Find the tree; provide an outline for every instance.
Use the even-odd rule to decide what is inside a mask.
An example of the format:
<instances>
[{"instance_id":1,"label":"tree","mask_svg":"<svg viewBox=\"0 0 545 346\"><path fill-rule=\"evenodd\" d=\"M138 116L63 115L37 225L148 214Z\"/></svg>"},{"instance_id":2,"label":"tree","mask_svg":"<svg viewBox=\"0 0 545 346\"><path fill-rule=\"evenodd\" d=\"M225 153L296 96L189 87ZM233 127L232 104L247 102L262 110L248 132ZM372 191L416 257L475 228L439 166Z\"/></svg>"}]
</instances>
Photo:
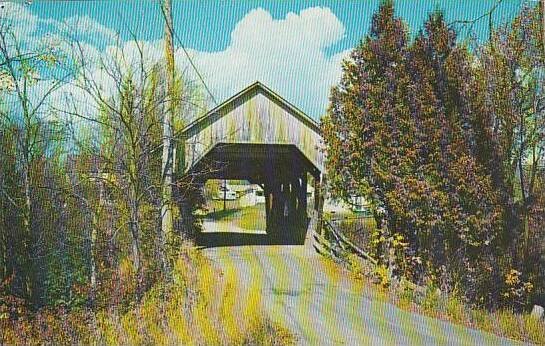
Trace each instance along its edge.
<instances>
[{"instance_id":1,"label":"tree","mask_svg":"<svg viewBox=\"0 0 545 346\"><path fill-rule=\"evenodd\" d=\"M331 104L328 115L323 121L324 138L327 148L327 164L328 178L335 194L347 200L353 195L364 195L372 202L375 216L379 227L386 232L388 237L400 231L407 236L405 225L406 219L400 214L399 193L409 196L410 192L401 190L401 186L406 186L416 168L416 129L412 121L409 106L410 78L407 72L407 45L408 35L404 23L394 16L393 2L387 1L382 4L378 12L373 18L370 36L363 40L353 52L350 59L345 61L343 67L344 74L339 86L332 89ZM391 254L382 252L381 256L388 262L392 261Z\"/></svg>"},{"instance_id":2,"label":"tree","mask_svg":"<svg viewBox=\"0 0 545 346\"><path fill-rule=\"evenodd\" d=\"M77 86L97 104L99 111L98 116L78 113L76 106L72 114L78 118L94 122L100 135L95 139L99 148L98 153L93 147L88 148L99 161L99 166L94 179L109 188L113 192L111 196L116 202L119 227L128 231L130 242L129 246L135 273L137 297L141 297L146 285L146 265L151 273L155 267L153 259L155 255L153 243L158 240L154 228L157 224L152 210L161 210L161 205L158 191L160 170L158 152L159 144L158 113L163 100L163 94L159 92L159 71L157 67L147 68L141 55L139 61L128 65L121 51L121 55L100 60L100 68L107 72L115 86L116 94L110 95L105 93L93 76L96 66L87 66L83 55L78 56L81 74ZM135 41L138 51L143 53L140 43ZM163 255L158 253L159 258Z\"/></svg>"},{"instance_id":3,"label":"tree","mask_svg":"<svg viewBox=\"0 0 545 346\"><path fill-rule=\"evenodd\" d=\"M490 174L475 156L477 135L473 124L481 115L470 107L471 84L474 78L471 72L471 56L466 47L456 45L456 34L448 28L441 13L433 13L425 24L424 31L418 35L412 47L410 68L416 92L413 114L421 135L419 141L422 145L419 154L421 175L432 193L425 193L432 198L421 211L421 233L428 234L420 242L423 246L425 258L430 259L429 266L432 272L441 268L442 286L452 286L457 282L466 285L466 295L472 299L493 302L498 293L488 288L497 286L494 281L500 270L497 259L501 252L500 245L502 234L499 230L501 215L497 193L493 188ZM478 283L474 283L478 268L484 268Z\"/></svg>"},{"instance_id":4,"label":"tree","mask_svg":"<svg viewBox=\"0 0 545 346\"><path fill-rule=\"evenodd\" d=\"M111 54L101 57L97 63L91 63L87 60L82 47L78 41L71 42L73 54L79 73L78 78L72 83L74 88L84 93L86 99L96 106L98 113L94 115L92 107L82 107L77 95L68 95L73 102L72 106L60 111L73 118L73 127L78 128L77 122L83 122L93 129L89 140L81 142L82 134L78 134L81 144L80 151L87 152L98 160L95 183L104 184L104 188L111 191L110 196L120 220L115 222L120 229L126 230L129 236L131 261L135 269L138 295L142 294L146 286L155 280L158 273L167 273L172 258L170 249L175 248L179 235L164 232L165 189L164 160L165 138L173 150L173 139L175 131L179 131L185 120L180 117L176 119L167 119L175 109L183 109L185 114L191 114L195 90L189 87L182 89L182 78L177 72L171 77L175 80L168 82L167 66L147 55L142 43L135 38L130 43L132 49L138 53L136 58L131 58L126 53L127 46L116 47ZM169 208L173 208L178 200L173 200L172 187L179 185L175 180L167 184ZM98 73L107 76L108 91L104 88L100 78L96 78ZM168 136L164 136L165 124L169 124ZM175 153L170 151L168 160L172 161Z\"/></svg>"},{"instance_id":5,"label":"tree","mask_svg":"<svg viewBox=\"0 0 545 346\"><path fill-rule=\"evenodd\" d=\"M364 196L371 201L381 235L379 243L383 250L376 252L394 274L403 275L420 282L430 278L436 284L447 290L457 286L463 287L465 296L472 301L493 306L502 292L502 278L510 263L502 258L508 237L501 226L504 218L501 195L494 183L495 177L483 155L483 130L486 126L483 109L474 108L475 86L480 80L473 70L475 59L466 47L457 44L455 32L448 28L441 13L433 13L413 42L409 43L403 22L394 16L393 2L385 1L373 18L370 36L363 40L344 63L341 83L331 91L331 105L322 125L327 151L327 171L334 195L346 200L355 195Z\"/></svg>"},{"instance_id":6,"label":"tree","mask_svg":"<svg viewBox=\"0 0 545 346\"><path fill-rule=\"evenodd\" d=\"M482 46L478 53L478 64L474 65L478 82L473 85L473 107L482 115L478 120L478 154L480 159L491 173L495 189L500 193L504 217L503 224L512 259L511 265L514 270L520 271L525 279L535 283L543 282L544 273L537 270L544 249L534 245L542 242L543 237L540 211L543 207L538 196L541 192L540 181L543 174L543 167L545 148L545 100L543 90L545 61L542 20L543 16L543 8L539 6L523 9L510 25L501 28L494 33L490 42Z\"/></svg>"},{"instance_id":7,"label":"tree","mask_svg":"<svg viewBox=\"0 0 545 346\"><path fill-rule=\"evenodd\" d=\"M58 124L47 117L48 101L50 97L70 75L69 71L51 84L42 83L43 91L38 95L33 87L41 81L40 74L45 74L55 68L62 71L58 58L48 46L35 52L25 52L13 32L8 21L0 23L0 56L2 68L3 100L7 105L1 119L2 130L4 137L14 139L11 161L21 183L21 191L6 189L1 185L3 197L9 197L10 203L20 211L19 217L21 222L20 253L21 263L17 264L18 273L11 272L22 282L16 284L22 290L21 294L37 306L42 303L44 295L40 282L42 273L43 241L42 230L32 217L36 210L34 194L38 191L39 174L40 166L48 156L47 152L51 149L50 144L54 142L54 138L59 132ZM8 195L15 192L14 196ZM16 196L20 192L22 196Z\"/></svg>"}]
</instances>

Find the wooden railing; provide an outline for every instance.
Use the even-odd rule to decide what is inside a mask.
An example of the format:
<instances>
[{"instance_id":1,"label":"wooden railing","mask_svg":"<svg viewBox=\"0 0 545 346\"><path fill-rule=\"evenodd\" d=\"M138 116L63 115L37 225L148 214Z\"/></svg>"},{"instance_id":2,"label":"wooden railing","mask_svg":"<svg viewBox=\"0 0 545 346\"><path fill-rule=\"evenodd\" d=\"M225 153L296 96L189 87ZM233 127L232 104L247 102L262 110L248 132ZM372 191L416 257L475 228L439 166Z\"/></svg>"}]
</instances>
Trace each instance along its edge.
<instances>
[{"instance_id":1,"label":"wooden railing","mask_svg":"<svg viewBox=\"0 0 545 346\"><path fill-rule=\"evenodd\" d=\"M322 219L321 222L320 232L314 234L315 243L314 244L315 249L321 254L333 256L342 261L346 260L346 254L354 254L366 261L374 266L378 265L378 261L368 253L357 246L344 235L342 233L336 223L347 220L348 219L342 219L332 220ZM404 284L416 294L422 298L426 293L427 288L406 280L405 279Z\"/></svg>"},{"instance_id":2,"label":"wooden railing","mask_svg":"<svg viewBox=\"0 0 545 346\"><path fill-rule=\"evenodd\" d=\"M314 246L317 251L322 254L327 254L342 259L348 254L354 254L371 263L374 265L378 264L377 260L365 251L358 247L345 236L332 221L322 218L321 223L320 231L315 233L314 236L315 241Z\"/></svg>"}]
</instances>

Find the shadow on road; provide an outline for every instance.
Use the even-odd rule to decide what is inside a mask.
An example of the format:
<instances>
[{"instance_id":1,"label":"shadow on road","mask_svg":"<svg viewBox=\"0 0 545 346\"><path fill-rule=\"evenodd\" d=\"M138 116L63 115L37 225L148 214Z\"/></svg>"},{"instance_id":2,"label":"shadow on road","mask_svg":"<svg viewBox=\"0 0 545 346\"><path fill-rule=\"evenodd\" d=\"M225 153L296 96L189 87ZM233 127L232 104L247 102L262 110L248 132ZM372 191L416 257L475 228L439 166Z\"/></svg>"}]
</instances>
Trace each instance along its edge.
<instances>
[{"instance_id":1,"label":"shadow on road","mask_svg":"<svg viewBox=\"0 0 545 346\"><path fill-rule=\"evenodd\" d=\"M305 240L309 225L309 220L303 224L305 225L283 227L283 232L279 232L263 234L232 232L202 232L197 235L196 240L197 246L204 248L236 246L265 245L304 245Z\"/></svg>"},{"instance_id":2,"label":"shadow on road","mask_svg":"<svg viewBox=\"0 0 545 346\"><path fill-rule=\"evenodd\" d=\"M235 215L241 211L241 209L239 208L234 208L232 209L220 210L216 210L208 213L207 215L206 213L206 218L212 219L215 220L219 220L231 217Z\"/></svg>"}]
</instances>

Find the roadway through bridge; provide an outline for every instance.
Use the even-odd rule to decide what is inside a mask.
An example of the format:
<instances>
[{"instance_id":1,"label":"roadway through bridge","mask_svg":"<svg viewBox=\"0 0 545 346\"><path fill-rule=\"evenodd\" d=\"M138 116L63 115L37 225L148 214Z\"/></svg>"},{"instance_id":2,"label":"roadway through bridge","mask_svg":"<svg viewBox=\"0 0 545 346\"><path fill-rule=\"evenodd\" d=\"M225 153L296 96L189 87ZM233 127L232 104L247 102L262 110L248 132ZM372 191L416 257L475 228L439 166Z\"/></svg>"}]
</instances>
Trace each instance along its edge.
<instances>
[{"instance_id":1,"label":"roadway through bridge","mask_svg":"<svg viewBox=\"0 0 545 346\"><path fill-rule=\"evenodd\" d=\"M308 209L307 185L310 176L316 183L320 178L319 173L294 145L239 144L217 144L195 168L200 171L207 171L208 173L200 175L203 182L210 179L244 180L261 187L264 193L264 205L266 221L266 233L270 243L299 244L303 243L310 219ZM207 233L209 239L202 242L210 245L210 234ZM313 206L318 207L317 199ZM284 232L277 232L277 230L284 230Z\"/></svg>"}]
</instances>

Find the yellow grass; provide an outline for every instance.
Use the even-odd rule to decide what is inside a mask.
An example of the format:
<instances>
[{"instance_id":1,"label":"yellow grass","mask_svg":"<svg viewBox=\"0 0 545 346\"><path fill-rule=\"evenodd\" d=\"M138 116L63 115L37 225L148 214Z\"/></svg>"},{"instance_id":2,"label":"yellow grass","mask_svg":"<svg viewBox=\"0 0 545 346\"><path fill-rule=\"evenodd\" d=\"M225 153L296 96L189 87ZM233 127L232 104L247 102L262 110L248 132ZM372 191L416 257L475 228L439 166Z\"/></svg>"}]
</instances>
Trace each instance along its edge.
<instances>
[{"instance_id":1,"label":"yellow grass","mask_svg":"<svg viewBox=\"0 0 545 346\"><path fill-rule=\"evenodd\" d=\"M123 312L116 309L89 314L92 318L85 319L75 315L68 315L69 324L53 313L47 315L48 321L45 330L28 321L0 325L0 344L41 344L48 342L57 344L154 345L288 345L293 344L293 338L285 329L271 322L263 313L260 302L259 284L253 285L246 294L240 292L235 267L223 273L212 266L211 262L195 250L185 250L179 260L175 263L172 282L168 284L158 284L145 294L141 302ZM242 315L246 323L242 324L238 320Z\"/></svg>"}]
</instances>

